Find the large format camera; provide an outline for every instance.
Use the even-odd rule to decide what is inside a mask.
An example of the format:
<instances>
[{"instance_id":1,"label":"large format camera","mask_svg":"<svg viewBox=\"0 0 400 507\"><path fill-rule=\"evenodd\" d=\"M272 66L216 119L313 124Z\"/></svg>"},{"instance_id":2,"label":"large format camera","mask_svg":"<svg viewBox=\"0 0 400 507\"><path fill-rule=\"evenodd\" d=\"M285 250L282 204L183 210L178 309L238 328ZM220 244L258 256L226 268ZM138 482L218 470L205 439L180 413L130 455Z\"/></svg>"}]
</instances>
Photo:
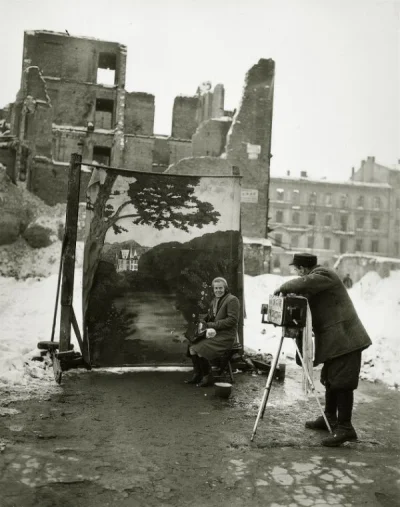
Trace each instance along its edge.
<instances>
[{"instance_id":1,"label":"large format camera","mask_svg":"<svg viewBox=\"0 0 400 507\"><path fill-rule=\"evenodd\" d=\"M305 297L289 294L290 295L281 296L269 295L269 304L262 304L261 310L262 318L262 323L269 323L276 326L285 327L288 337L297 337L306 324L307 314L307 300Z\"/></svg>"}]
</instances>

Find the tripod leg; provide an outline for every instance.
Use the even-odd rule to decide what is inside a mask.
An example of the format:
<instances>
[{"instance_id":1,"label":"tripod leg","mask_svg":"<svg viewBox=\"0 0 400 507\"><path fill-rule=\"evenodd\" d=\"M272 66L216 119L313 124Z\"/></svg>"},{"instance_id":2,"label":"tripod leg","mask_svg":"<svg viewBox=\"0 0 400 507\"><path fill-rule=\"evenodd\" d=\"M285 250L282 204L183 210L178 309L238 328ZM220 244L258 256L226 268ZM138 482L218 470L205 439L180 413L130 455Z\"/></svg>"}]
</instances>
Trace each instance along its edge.
<instances>
[{"instance_id":1,"label":"tripod leg","mask_svg":"<svg viewBox=\"0 0 400 507\"><path fill-rule=\"evenodd\" d=\"M279 359L282 346L284 338L284 331L282 327L282 334L278 348L278 350L273 360L269 374L267 380L262 400L257 416L253 430L252 436L251 437L251 441L253 441L257 428L260 418L264 418L263 417L271 388L271 387L276 367Z\"/></svg>"},{"instance_id":2,"label":"tripod leg","mask_svg":"<svg viewBox=\"0 0 400 507\"><path fill-rule=\"evenodd\" d=\"M295 340L294 341L298 356L301 362L303 369L304 372L311 387L311 390L316 400L320 410L321 414L330 433L332 434L332 429L330 425L316 393L315 386L311 378L307 369L300 351Z\"/></svg>"}]
</instances>

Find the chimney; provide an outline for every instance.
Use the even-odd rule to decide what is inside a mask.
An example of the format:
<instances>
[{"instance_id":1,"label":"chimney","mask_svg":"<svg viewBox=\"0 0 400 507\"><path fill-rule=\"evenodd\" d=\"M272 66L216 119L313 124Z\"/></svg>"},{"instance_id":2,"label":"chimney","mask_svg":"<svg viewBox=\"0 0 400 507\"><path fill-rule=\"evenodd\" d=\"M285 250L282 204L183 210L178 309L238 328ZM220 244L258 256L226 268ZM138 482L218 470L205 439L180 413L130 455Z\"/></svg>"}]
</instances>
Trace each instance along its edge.
<instances>
[{"instance_id":1,"label":"chimney","mask_svg":"<svg viewBox=\"0 0 400 507\"><path fill-rule=\"evenodd\" d=\"M290 170L287 170L287 176L290 176ZM400 159L399 162L400 164Z\"/></svg>"},{"instance_id":2,"label":"chimney","mask_svg":"<svg viewBox=\"0 0 400 507\"><path fill-rule=\"evenodd\" d=\"M355 169L356 168L352 167L351 172L351 179L353 180L354 179Z\"/></svg>"},{"instance_id":3,"label":"chimney","mask_svg":"<svg viewBox=\"0 0 400 507\"><path fill-rule=\"evenodd\" d=\"M307 171L301 171L300 176L302 178L307 178Z\"/></svg>"}]
</instances>

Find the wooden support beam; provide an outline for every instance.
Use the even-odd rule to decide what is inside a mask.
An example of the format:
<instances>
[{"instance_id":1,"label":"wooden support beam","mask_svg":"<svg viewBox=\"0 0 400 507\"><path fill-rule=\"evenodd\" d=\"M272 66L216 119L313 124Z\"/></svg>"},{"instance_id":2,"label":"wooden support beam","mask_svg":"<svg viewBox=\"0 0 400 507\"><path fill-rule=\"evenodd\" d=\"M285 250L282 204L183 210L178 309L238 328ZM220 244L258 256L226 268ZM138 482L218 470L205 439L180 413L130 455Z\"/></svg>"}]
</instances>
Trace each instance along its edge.
<instances>
[{"instance_id":1,"label":"wooden support beam","mask_svg":"<svg viewBox=\"0 0 400 507\"><path fill-rule=\"evenodd\" d=\"M75 258L77 233L78 219L81 164L82 159L81 155L74 153L71 157L69 169L69 173L65 227L65 245L62 260L63 269L62 272L61 295L60 333L59 346L59 351L62 352L68 351L70 346L72 317L73 313L72 307L74 286Z\"/></svg>"}]
</instances>

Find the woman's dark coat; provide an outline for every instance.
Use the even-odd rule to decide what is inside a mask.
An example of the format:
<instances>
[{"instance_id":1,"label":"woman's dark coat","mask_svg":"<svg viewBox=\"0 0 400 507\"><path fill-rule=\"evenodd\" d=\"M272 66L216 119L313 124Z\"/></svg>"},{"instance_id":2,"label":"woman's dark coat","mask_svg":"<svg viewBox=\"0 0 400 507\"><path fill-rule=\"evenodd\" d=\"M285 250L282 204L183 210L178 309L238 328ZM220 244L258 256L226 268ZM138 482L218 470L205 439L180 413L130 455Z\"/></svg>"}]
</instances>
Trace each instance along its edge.
<instances>
[{"instance_id":1,"label":"woman's dark coat","mask_svg":"<svg viewBox=\"0 0 400 507\"><path fill-rule=\"evenodd\" d=\"M238 298L232 294L228 293L219 300L215 317L212 313L214 299L210 306L209 311L205 320L207 324L207 328L213 328L217 333L214 338L205 339L191 346L195 352L209 360L216 359L227 350L231 349L237 337L240 308L240 304Z\"/></svg>"},{"instance_id":2,"label":"woman's dark coat","mask_svg":"<svg viewBox=\"0 0 400 507\"><path fill-rule=\"evenodd\" d=\"M336 272L330 269L317 266L308 274L291 280L283 284L275 293L281 292L285 294L293 293L307 297L312 317L312 322L315 339L315 365L321 364L330 359L358 350L362 350L371 345L371 340L358 316L346 289Z\"/></svg>"}]
</instances>

